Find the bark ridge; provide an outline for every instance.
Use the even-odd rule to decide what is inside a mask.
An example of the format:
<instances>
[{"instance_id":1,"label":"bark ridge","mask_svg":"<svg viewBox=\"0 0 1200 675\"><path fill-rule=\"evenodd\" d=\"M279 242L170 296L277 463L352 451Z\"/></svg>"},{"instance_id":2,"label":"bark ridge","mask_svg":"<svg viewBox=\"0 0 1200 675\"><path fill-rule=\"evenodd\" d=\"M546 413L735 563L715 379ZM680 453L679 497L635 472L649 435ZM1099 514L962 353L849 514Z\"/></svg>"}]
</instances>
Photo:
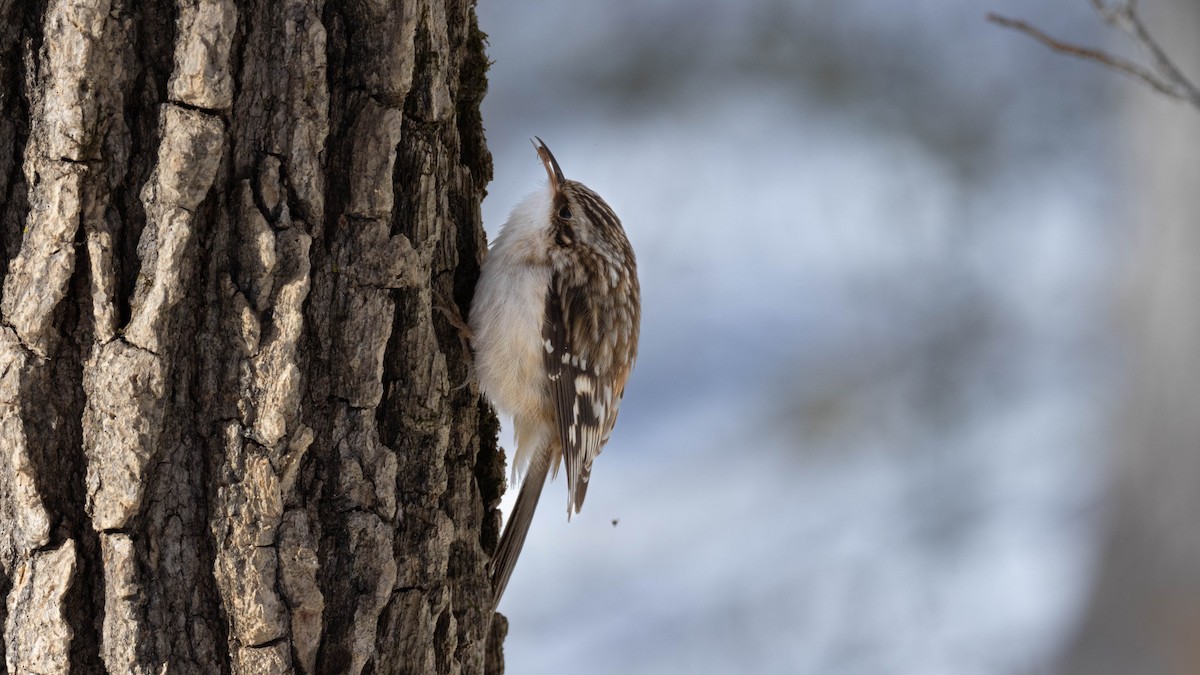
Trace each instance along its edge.
<instances>
[{"instance_id":1,"label":"bark ridge","mask_svg":"<svg viewBox=\"0 0 1200 675\"><path fill-rule=\"evenodd\" d=\"M503 620L491 622L486 564L496 543L503 472L494 416L472 389L455 390L467 371L457 334L435 307L454 302L465 312L486 246L478 210L492 171L479 114L487 63L471 0L326 2L322 0L0 0L0 518L0 591L5 595L1 651L10 672L215 673L499 673Z\"/></svg>"}]
</instances>

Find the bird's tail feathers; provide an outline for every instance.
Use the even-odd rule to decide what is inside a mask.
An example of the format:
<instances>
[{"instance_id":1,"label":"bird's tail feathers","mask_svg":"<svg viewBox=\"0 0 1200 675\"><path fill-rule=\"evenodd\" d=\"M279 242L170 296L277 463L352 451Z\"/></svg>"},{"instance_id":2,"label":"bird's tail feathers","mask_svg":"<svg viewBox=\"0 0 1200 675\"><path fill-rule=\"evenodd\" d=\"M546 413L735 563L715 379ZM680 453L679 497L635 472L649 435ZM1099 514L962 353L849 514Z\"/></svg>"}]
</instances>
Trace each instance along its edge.
<instances>
[{"instance_id":1,"label":"bird's tail feathers","mask_svg":"<svg viewBox=\"0 0 1200 675\"><path fill-rule=\"evenodd\" d=\"M547 452L536 452L528 466L514 507L506 523L491 564L491 575L494 595L493 609L498 605L511 575L523 546L548 473L550 462Z\"/></svg>"}]
</instances>

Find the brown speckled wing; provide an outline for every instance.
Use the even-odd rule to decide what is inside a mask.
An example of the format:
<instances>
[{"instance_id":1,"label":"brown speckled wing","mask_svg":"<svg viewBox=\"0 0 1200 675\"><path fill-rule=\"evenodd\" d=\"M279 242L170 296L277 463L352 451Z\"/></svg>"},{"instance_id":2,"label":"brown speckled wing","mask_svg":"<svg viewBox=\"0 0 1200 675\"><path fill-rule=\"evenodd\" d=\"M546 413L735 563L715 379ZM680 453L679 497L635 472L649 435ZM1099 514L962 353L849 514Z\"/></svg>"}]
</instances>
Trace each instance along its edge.
<instances>
[{"instance_id":1,"label":"brown speckled wing","mask_svg":"<svg viewBox=\"0 0 1200 675\"><path fill-rule=\"evenodd\" d=\"M586 494L593 461L600 453L615 423L625 378L618 383L614 378L617 371L597 361L593 337L600 326L592 326L584 303L586 288L566 283L557 275L552 279L547 296L546 323L543 327L544 360L565 464L568 487L568 516L579 511Z\"/></svg>"}]
</instances>

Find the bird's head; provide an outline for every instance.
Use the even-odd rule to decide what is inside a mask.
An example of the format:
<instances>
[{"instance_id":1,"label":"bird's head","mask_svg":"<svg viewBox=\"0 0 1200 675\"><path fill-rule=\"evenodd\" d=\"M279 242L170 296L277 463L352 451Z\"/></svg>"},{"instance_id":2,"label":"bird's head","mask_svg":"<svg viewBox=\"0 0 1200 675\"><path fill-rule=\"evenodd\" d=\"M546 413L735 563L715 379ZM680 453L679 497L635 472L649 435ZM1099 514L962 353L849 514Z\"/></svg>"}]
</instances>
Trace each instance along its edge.
<instances>
[{"instance_id":1,"label":"bird's head","mask_svg":"<svg viewBox=\"0 0 1200 675\"><path fill-rule=\"evenodd\" d=\"M548 188L550 195L547 215L553 240L560 246L568 247L581 245L603 250L610 250L621 245L628 246L620 221L605 201L594 191L577 181L567 179L553 154L541 139L535 136L533 143L548 175Z\"/></svg>"}]
</instances>

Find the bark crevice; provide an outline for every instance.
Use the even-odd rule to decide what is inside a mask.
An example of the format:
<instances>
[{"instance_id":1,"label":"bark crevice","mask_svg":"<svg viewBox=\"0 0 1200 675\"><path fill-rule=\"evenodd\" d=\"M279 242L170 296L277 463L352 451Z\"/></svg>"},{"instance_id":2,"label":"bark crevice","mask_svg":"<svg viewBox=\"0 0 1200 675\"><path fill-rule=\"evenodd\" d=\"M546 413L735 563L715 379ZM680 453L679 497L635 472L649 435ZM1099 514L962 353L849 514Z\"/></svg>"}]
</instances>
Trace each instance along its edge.
<instances>
[{"instance_id":1,"label":"bark crevice","mask_svg":"<svg viewBox=\"0 0 1200 675\"><path fill-rule=\"evenodd\" d=\"M480 472L481 457L495 457L491 414L471 389L451 391L467 370L454 329L434 315L438 297L464 302L485 248L478 207L491 168L478 116L486 60L469 0L326 4L321 0L53 0L31 3L0 0L0 447L1 652L9 669L48 672L211 673L482 672L488 624L486 562L495 521L493 472Z\"/></svg>"}]
</instances>

